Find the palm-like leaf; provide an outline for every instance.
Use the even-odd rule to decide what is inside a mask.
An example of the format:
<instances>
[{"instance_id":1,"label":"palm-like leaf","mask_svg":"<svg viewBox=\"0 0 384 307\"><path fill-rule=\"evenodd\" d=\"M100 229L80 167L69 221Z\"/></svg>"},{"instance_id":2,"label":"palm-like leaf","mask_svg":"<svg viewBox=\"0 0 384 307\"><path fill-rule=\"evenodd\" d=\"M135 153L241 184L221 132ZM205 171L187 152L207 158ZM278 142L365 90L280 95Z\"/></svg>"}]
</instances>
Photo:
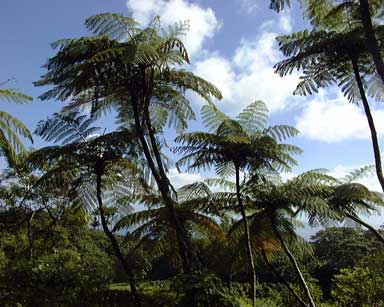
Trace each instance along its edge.
<instances>
[{"instance_id":1,"label":"palm-like leaf","mask_svg":"<svg viewBox=\"0 0 384 307\"><path fill-rule=\"evenodd\" d=\"M31 101L32 99L31 97L20 92L16 90L12 89L0 89L0 100L12 101L13 102L19 103L23 103Z\"/></svg>"},{"instance_id":2,"label":"palm-like leaf","mask_svg":"<svg viewBox=\"0 0 384 307\"><path fill-rule=\"evenodd\" d=\"M88 116L77 112L72 112L68 113L55 113L52 118L44 121L39 121L38 125L35 131L35 133L44 139L49 142L54 141L55 143L60 142L63 144L74 143L81 141L87 141L87 137L88 138L97 132L101 128L97 127L90 127L90 125L96 120L92 118L88 118Z\"/></svg>"},{"instance_id":3,"label":"palm-like leaf","mask_svg":"<svg viewBox=\"0 0 384 307\"><path fill-rule=\"evenodd\" d=\"M18 161L18 154L24 154L26 150L22 142L19 137L23 137L29 139L33 143L32 137L27 127L23 123L6 112L0 110L0 150L2 154L6 159L10 165L15 165ZM6 100L18 103L23 103L32 100L32 98L18 91L10 89L0 89L0 100Z\"/></svg>"}]
</instances>

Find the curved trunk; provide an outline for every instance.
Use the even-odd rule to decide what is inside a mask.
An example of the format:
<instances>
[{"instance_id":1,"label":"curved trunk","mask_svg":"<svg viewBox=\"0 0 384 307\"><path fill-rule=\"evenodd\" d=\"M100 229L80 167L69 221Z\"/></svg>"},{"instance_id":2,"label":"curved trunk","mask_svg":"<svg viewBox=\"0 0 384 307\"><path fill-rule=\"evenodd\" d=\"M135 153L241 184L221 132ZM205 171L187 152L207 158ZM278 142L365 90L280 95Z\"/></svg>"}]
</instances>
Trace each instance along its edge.
<instances>
[{"instance_id":1,"label":"curved trunk","mask_svg":"<svg viewBox=\"0 0 384 307\"><path fill-rule=\"evenodd\" d=\"M122 253L118 243L115 237L108 227L104 212L104 208L102 199L101 180L101 172L96 170L96 185L97 195L98 207L100 214L102 226L104 232L109 239L111 243L116 256L122 264L123 268L126 273L128 277L131 290L133 296L137 307L141 307L141 301L139 296L137 292L135 281L133 273L130 268Z\"/></svg>"},{"instance_id":2,"label":"curved trunk","mask_svg":"<svg viewBox=\"0 0 384 307\"><path fill-rule=\"evenodd\" d=\"M235 165L236 173L236 191L238 203L244 223L244 228L246 241L248 261L249 261L249 267L251 271L252 277L251 287L252 293L252 298L253 306L256 306L256 281L257 283L256 277L255 268L252 251L250 236L249 225L247 217L243 203L241 198L240 187L240 180L239 167Z\"/></svg>"},{"instance_id":3,"label":"curved trunk","mask_svg":"<svg viewBox=\"0 0 384 307\"><path fill-rule=\"evenodd\" d=\"M298 278L303 287L304 291L305 291L310 303L310 307L316 307L316 306L309 288L300 269L296 260L294 256L289 249L279 232L276 227L272 218L270 216L272 228L274 232L279 240L284 250L292 264L294 268Z\"/></svg>"},{"instance_id":4,"label":"curved trunk","mask_svg":"<svg viewBox=\"0 0 384 307\"><path fill-rule=\"evenodd\" d=\"M136 130L146 159L152 174L155 180L161 195L168 210L176 233L178 247L183 266L184 273L188 273L192 271L193 264L192 263L194 259L192 253L191 243L188 236L185 228L180 221L177 215L169 186L170 184L163 167L160 153L152 129L148 129L148 133L158 167L156 167L155 160L153 159L149 145L146 140L144 130L140 118L138 110L138 100L136 97L132 97L132 104ZM144 118L144 122L149 120Z\"/></svg>"},{"instance_id":5,"label":"curved trunk","mask_svg":"<svg viewBox=\"0 0 384 307\"><path fill-rule=\"evenodd\" d=\"M372 143L374 154L375 162L375 166L377 177L379 181L383 191L384 191L384 178L382 169L382 165L379 144L377 134L373 118L370 109L368 101L365 92L362 80L360 74L356 57L351 57L352 66L356 81L357 82L365 114L367 118L368 123L370 130Z\"/></svg>"},{"instance_id":6,"label":"curved trunk","mask_svg":"<svg viewBox=\"0 0 384 307\"><path fill-rule=\"evenodd\" d=\"M373 227L367 223L366 223L357 217L349 213L345 212L344 214L349 218L356 222L357 223L365 227L370 231L371 231L374 236L381 242L384 244L384 237Z\"/></svg>"},{"instance_id":7,"label":"curved trunk","mask_svg":"<svg viewBox=\"0 0 384 307\"><path fill-rule=\"evenodd\" d=\"M367 46L369 51L372 56L377 72L381 79L384 84L384 63L382 59L378 42L375 36L374 28L372 23L371 14L369 8L369 4L368 0L359 0L359 7L361 18L362 23L364 28L365 35L367 42Z\"/></svg>"},{"instance_id":8,"label":"curved trunk","mask_svg":"<svg viewBox=\"0 0 384 307\"><path fill-rule=\"evenodd\" d=\"M148 112L146 112L145 119L148 129L148 133L152 150L154 154L161 180L161 184L164 188L164 192L161 194L165 195L166 201L172 219L175 226L175 231L176 231L181 248L181 251L184 256L184 262L186 262L184 265L184 272L189 273L194 268L199 268L201 263L197 254L193 246L188 233L184 225L180 220L174 207L174 202L171 195L171 189L175 191L168 178L164 168L163 163L160 152L155 136L155 132L152 126L151 120Z\"/></svg>"},{"instance_id":9,"label":"curved trunk","mask_svg":"<svg viewBox=\"0 0 384 307\"><path fill-rule=\"evenodd\" d=\"M308 306L303 300L295 291L290 285L283 277L273 266L270 262L269 262L264 249L262 249L262 257L265 263L268 267L273 273L287 288L296 299L301 306L304 307L308 307Z\"/></svg>"}]
</instances>

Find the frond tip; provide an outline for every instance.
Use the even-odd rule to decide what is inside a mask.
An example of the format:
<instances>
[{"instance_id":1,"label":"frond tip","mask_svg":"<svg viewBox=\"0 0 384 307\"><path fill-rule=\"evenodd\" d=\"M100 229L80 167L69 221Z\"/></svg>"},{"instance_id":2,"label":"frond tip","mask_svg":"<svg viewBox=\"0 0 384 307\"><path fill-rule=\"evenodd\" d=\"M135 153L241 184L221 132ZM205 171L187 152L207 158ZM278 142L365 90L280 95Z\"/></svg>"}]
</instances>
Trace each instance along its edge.
<instances>
[{"instance_id":1,"label":"frond tip","mask_svg":"<svg viewBox=\"0 0 384 307\"><path fill-rule=\"evenodd\" d=\"M0 100L4 100L19 103L23 103L27 102L32 101L32 97L31 97L20 92L16 90L12 89L0 89Z\"/></svg>"}]
</instances>

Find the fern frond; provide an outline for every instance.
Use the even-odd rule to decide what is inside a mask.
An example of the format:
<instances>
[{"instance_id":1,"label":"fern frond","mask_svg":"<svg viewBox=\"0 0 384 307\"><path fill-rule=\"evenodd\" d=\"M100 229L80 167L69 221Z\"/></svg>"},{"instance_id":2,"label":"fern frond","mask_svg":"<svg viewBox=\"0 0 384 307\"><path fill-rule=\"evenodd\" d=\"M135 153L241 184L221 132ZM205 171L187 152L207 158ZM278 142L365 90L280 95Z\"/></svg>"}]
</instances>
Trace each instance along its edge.
<instances>
[{"instance_id":1,"label":"fern frond","mask_svg":"<svg viewBox=\"0 0 384 307\"><path fill-rule=\"evenodd\" d=\"M197 182L190 184L182 187L178 189L178 192L179 200L184 201L193 200L191 199L198 198L208 197L212 194L209 187L206 183L202 182Z\"/></svg>"},{"instance_id":2,"label":"fern frond","mask_svg":"<svg viewBox=\"0 0 384 307\"><path fill-rule=\"evenodd\" d=\"M87 118L87 116L76 111L73 111L69 113L55 113L52 118L44 121L39 121L38 125L35 131L35 133L47 141L54 141L55 143L60 142L64 144L72 143L82 141L86 141L89 136L99 131L100 127L88 127L96 120L92 118Z\"/></svg>"},{"instance_id":3,"label":"fern frond","mask_svg":"<svg viewBox=\"0 0 384 307\"><path fill-rule=\"evenodd\" d=\"M291 138L298 135L299 131L295 128L291 126L285 125L274 125L276 126L271 126L267 128L264 130L264 134L268 135L274 138L275 140L280 141L287 140L285 139Z\"/></svg>"},{"instance_id":4,"label":"fern frond","mask_svg":"<svg viewBox=\"0 0 384 307\"><path fill-rule=\"evenodd\" d=\"M269 113L268 109L263 101L259 100L249 105L244 109L242 111L236 118L245 131L252 135L254 132L262 130L264 128L268 118L268 113Z\"/></svg>"},{"instance_id":5,"label":"fern frond","mask_svg":"<svg viewBox=\"0 0 384 307\"><path fill-rule=\"evenodd\" d=\"M352 171L347 175L343 178L343 182L347 183L351 183L355 181L363 178L367 176L367 175L371 175L374 171L374 165L368 165Z\"/></svg>"},{"instance_id":6,"label":"fern frond","mask_svg":"<svg viewBox=\"0 0 384 307\"><path fill-rule=\"evenodd\" d=\"M229 119L229 117L218 109L213 103L208 103L201 108L201 113L202 119L204 126L210 130L211 132L216 131L221 124L225 121Z\"/></svg>"},{"instance_id":7,"label":"fern frond","mask_svg":"<svg viewBox=\"0 0 384 307\"><path fill-rule=\"evenodd\" d=\"M124 16L119 14L109 13L101 13L88 18L85 22L87 29L91 31L95 34L101 36L105 35L113 39L120 41L127 41L133 38L138 32L138 24L133 18Z\"/></svg>"},{"instance_id":8,"label":"fern frond","mask_svg":"<svg viewBox=\"0 0 384 307\"><path fill-rule=\"evenodd\" d=\"M31 97L20 92L14 89L0 89L0 100L4 100L19 103L23 103L27 102L32 101L32 97Z\"/></svg>"}]
</instances>

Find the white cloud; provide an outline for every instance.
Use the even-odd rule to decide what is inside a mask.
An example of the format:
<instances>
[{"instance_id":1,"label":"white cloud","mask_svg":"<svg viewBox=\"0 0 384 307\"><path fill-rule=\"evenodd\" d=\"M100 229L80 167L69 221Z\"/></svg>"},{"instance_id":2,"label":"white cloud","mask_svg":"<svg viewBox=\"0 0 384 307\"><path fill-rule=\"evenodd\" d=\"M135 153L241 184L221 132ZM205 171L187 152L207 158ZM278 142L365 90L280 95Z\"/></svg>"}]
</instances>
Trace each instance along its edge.
<instances>
[{"instance_id":1,"label":"white cloud","mask_svg":"<svg viewBox=\"0 0 384 307\"><path fill-rule=\"evenodd\" d=\"M231 59L226 59L215 53L208 54L205 58L195 64L194 72L198 75L215 84L223 92L223 101L218 104L221 109L229 113L236 113L254 101L259 99L264 101L271 112L282 110L288 106L292 106L302 98L293 97L292 93L298 82L298 74L295 73L289 76L282 78L278 75L274 73L273 65L281 59L281 54L276 45L275 38L278 34L270 29L275 25L274 30L284 33L292 28L290 16L286 14L280 16L277 22L277 26L272 22L266 22L260 28L261 30L255 40L242 39L239 45Z\"/></svg>"},{"instance_id":2,"label":"white cloud","mask_svg":"<svg viewBox=\"0 0 384 307\"><path fill-rule=\"evenodd\" d=\"M233 70L230 62L226 59L220 56L211 56L196 63L194 71L197 75L202 77L211 82L220 89L224 97L229 100L233 100L234 94L233 87L236 81L236 76Z\"/></svg>"},{"instance_id":3,"label":"white cloud","mask_svg":"<svg viewBox=\"0 0 384 307\"><path fill-rule=\"evenodd\" d=\"M248 14L252 14L259 6L257 2L259 2L256 0L241 0L240 3L240 10Z\"/></svg>"},{"instance_id":4,"label":"white cloud","mask_svg":"<svg viewBox=\"0 0 384 307\"><path fill-rule=\"evenodd\" d=\"M127 8L132 11L133 17L141 23L145 25L147 24L157 15L161 17L162 26L172 25L176 22L189 20L190 29L185 40L186 47L191 56L197 54L202 48L204 41L213 37L216 31L218 31L221 25L217 19L213 10L209 8L201 8L198 4L192 3L187 0L133 0L127 0Z\"/></svg>"},{"instance_id":5,"label":"white cloud","mask_svg":"<svg viewBox=\"0 0 384 307\"><path fill-rule=\"evenodd\" d=\"M172 185L177 189L185 185L204 180L204 177L199 173L192 173L180 172L179 174L178 169L174 168L170 170L168 174L169 179Z\"/></svg>"},{"instance_id":6,"label":"white cloud","mask_svg":"<svg viewBox=\"0 0 384 307\"><path fill-rule=\"evenodd\" d=\"M370 139L370 132L365 115L361 107L353 104L348 103L346 99L340 94L336 99L328 99L319 95L313 100L309 102L296 122L296 128L300 130L302 136L312 139L331 143L338 142L349 139ZM384 133L384 110L373 110L372 111L378 133L381 137Z\"/></svg>"},{"instance_id":7,"label":"white cloud","mask_svg":"<svg viewBox=\"0 0 384 307\"><path fill-rule=\"evenodd\" d=\"M289 33L293 31L293 28L291 16L288 12L288 10L287 10L280 14L282 14L282 15L279 21L280 25L280 26L285 32Z\"/></svg>"}]
</instances>

